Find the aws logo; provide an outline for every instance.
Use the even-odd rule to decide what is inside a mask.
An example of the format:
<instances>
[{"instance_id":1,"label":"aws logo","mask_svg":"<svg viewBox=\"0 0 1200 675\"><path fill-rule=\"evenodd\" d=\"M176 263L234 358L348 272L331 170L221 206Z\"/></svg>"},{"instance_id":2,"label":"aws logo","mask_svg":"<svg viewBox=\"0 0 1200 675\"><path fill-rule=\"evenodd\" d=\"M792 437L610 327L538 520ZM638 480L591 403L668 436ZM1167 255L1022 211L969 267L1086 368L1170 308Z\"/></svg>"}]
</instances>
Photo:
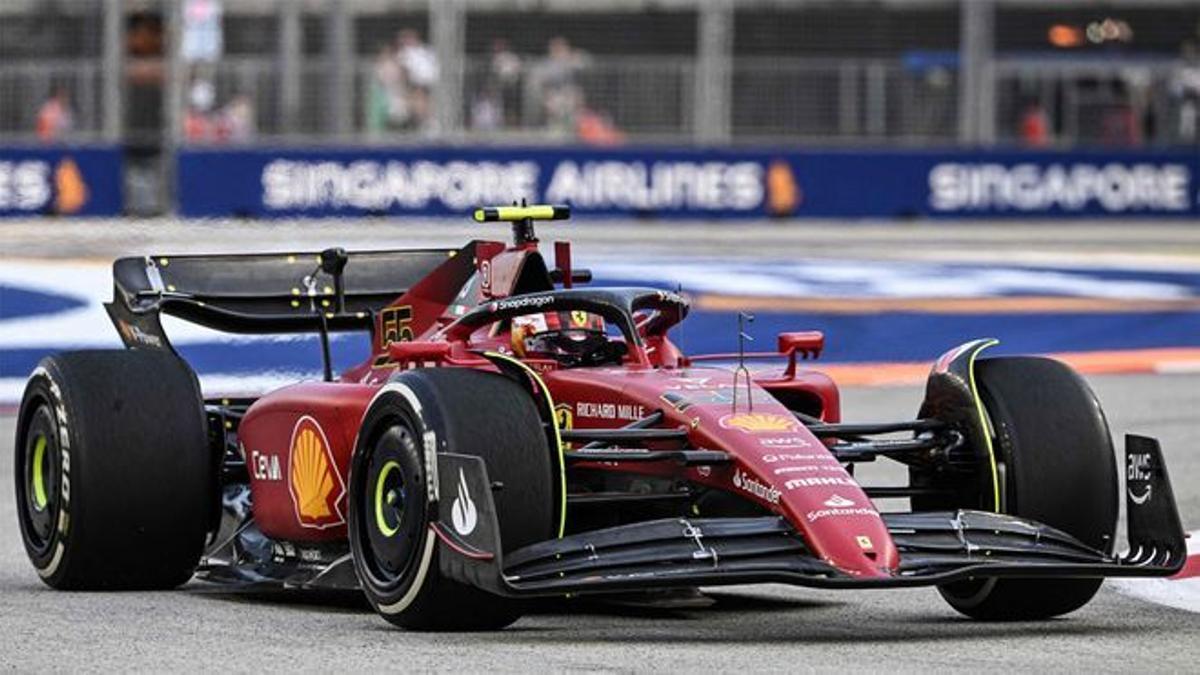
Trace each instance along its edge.
<instances>
[{"instance_id":1,"label":"aws logo","mask_svg":"<svg viewBox=\"0 0 1200 675\"><path fill-rule=\"evenodd\" d=\"M345 520L341 510L340 503L345 491L344 483L336 468L335 461L326 436L319 424L312 417L303 416L297 422L292 434L289 457L289 487L298 521L302 527L322 529L343 524Z\"/></svg>"}]
</instances>

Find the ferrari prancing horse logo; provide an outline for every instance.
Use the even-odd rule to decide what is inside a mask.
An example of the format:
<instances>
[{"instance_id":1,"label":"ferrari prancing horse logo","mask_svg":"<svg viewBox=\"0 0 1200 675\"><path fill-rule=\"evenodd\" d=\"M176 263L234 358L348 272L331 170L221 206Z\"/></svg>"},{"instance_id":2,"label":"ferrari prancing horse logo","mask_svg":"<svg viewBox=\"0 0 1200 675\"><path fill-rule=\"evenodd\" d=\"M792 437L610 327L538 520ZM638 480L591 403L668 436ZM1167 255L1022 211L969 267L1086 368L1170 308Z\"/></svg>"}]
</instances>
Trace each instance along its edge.
<instances>
[{"instance_id":1,"label":"ferrari prancing horse logo","mask_svg":"<svg viewBox=\"0 0 1200 675\"><path fill-rule=\"evenodd\" d=\"M289 464L289 486L298 521L302 527L321 529L343 524L345 520L341 512L340 503L345 491L344 483L338 473L333 455L324 432L316 420L309 416L302 416L295 425L290 443Z\"/></svg>"}]
</instances>

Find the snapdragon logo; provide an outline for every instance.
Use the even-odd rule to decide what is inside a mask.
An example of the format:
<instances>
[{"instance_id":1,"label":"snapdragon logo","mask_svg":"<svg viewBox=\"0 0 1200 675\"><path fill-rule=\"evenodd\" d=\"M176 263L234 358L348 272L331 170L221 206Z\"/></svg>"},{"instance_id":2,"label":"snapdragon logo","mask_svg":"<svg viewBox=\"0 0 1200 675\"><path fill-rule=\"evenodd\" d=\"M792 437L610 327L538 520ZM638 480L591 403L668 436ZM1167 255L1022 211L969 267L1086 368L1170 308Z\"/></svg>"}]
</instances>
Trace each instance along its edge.
<instances>
[{"instance_id":1,"label":"snapdragon logo","mask_svg":"<svg viewBox=\"0 0 1200 675\"><path fill-rule=\"evenodd\" d=\"M1192 206L1191 172L1185 164L1123 164L1114 162L1102 165L1080 163L1039 165L1026 162L1009 166L995 163L980 164L942 163L933 167L928 178L931 208L941 212L968 211L1009 211L1030 212L1057 209L1070 212L1084 210L1094 205L1107 212L1152 211L1187 212Z\"/></svg>"},{"instance_id":2,"label":"snapdragon logo","mask_svg":"<svg viewBox=\"0 0 1200 675\"><path fill-rule=\"evenodd\" d=\"M493 311L501 311L530 308L535 309L540 308L552 303L555 299L551 296L529 296L509 300L505 300L497 302Z\"/></svg>"},{"instance_id":3,"label":"snapdragon logo","mask_svg":"<svg viewBox=\"0 0 1200 675\"><path fill-rule=\"evenodd\" d=\"M751 211L761 206L765 193L763 168L759 162L683 161L662 161L652 162L611 160L582 162L562 161L555 167L544 200L554 203L570 203L577 207L646 210L722 210Z\"/></svg>"},{"instance_id":4,"label":"snapdragon logo","mask_svg":"<svg viewBox=\"0 0 1200 675\"><path fill-rule=\"evenodd\" d=\"M373 211L384 211L399 207L413 209L438 206L451 210L463 210L479 204L504 203L523 198L537 200L538 165L533 162L478 162L456 161L441 163L429 161L413 162L364 160L347 163L332 161L296 161L279 159L268 163L262 174L263 202L268 208L277 210L328 208L350 208Z\"/></svg>"}]
</instances>

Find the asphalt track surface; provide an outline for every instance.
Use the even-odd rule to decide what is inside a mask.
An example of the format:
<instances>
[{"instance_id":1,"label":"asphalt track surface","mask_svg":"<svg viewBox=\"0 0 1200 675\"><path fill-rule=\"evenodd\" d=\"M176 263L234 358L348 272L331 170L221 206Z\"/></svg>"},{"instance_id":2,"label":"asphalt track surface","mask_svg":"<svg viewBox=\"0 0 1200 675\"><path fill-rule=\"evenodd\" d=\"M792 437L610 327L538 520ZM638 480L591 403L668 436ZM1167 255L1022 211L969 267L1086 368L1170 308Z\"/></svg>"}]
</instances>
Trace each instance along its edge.
<instances>
[{"instance_id":1,"label":"asphalt track surface","mask_svg":"<svg viewBox=\"0 0 1200 675\"><path fill-rule=\"evenodd\" d=\"M1200 615L1143 602L1105 587L1091 604L1065 619L1027 623L978 623L958 617L931 588L890 591L816 591L776 585L730 587L709 592L716 604L699 610L649 610L581 603L548 605L503 632L484 634L414 634L393 629L362 604L289 598L250 598L206 592L207 585L193 582L180 591L152 593L59 593L44 587L26 560L15 519L11 459L0 462L0 667L30 672L92 670L255 671L357 669L476 671L650 670L751 671L839 670L1196 671L1200 662ZM1116 437L1127 432L1151 433L1162 440L1186 528L1200 529L1200 375L1091 377ZM905 418L914 412L920 391L906 388L847 389L844 408L848 420ZM0 438L13 439L13 419L0 417ZM880 475L883 465L865 469L861 475Z\"/></svg>"}]
</instances>

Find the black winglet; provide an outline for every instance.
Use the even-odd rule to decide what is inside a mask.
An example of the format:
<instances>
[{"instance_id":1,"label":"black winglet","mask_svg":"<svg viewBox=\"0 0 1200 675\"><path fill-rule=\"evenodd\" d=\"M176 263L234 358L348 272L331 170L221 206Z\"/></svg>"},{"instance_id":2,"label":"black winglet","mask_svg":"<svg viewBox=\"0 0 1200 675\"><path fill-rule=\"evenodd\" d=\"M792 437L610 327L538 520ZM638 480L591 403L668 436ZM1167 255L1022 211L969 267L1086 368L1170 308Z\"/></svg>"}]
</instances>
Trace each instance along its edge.
<instances>
[{"instance_id":1,"label":"black winglet","mask_svg":"<svg viewBox=\"0 0 1200 675\"><path fill-rule=\"evenodd\" d=\"M1135 435L1126 435L1126 494L1129 553L1123 560L1124 564L1153 566L1180 569L1186 561L1187 551L1185 536L1159 442L1153 438Z\"/></svg>"}]
</instances>

